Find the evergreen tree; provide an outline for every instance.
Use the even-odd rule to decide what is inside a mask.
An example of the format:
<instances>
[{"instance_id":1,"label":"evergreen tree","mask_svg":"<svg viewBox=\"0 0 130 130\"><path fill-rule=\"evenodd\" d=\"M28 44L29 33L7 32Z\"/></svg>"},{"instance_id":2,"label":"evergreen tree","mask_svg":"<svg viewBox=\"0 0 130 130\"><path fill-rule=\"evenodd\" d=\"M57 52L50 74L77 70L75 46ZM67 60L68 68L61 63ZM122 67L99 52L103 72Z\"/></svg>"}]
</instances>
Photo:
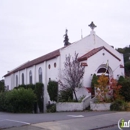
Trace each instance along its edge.
<instances>
[{"instance_id":1,"label":"evergreen tree","mask_svg":"<svg viewBox=\"0 0 130 130\"><path fill-rule=\"evenodd\" d=\"M117 51L123 54L124 58L124 63L125 67L124 65L125 69L125 75L130 77L130 46L128 47L122 48L118 48Z\"/></svg>"},{"instance_id":2,"label":"evergreen tree","mask_svg":"<svg viewBox=\"0 0 130 130\"><path fill-rule=\"evenodd\" d=\"M68 34L67 36L68 30L66 28L66 32L64 36L64 46L66 46L70 44L69 41Z\"/></svg>"},{"instance_id":3,"label":"evergreen tree","mask_svg":"<svg viewBox=\"0 0 130 130\"><path fill-rule=\"evenodd\" d=\"M4 92L5 91L4 80L0 80L0 92Z\"/></svg>"}]
</instances>

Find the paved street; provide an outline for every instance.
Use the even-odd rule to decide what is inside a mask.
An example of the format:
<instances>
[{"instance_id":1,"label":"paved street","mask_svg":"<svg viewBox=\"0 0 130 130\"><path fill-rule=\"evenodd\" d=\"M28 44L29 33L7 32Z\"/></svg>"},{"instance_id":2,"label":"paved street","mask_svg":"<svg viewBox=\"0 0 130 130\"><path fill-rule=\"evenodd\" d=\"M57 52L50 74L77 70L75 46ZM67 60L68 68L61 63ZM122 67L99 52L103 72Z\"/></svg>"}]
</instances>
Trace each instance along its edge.
<instances>
[{"instance_id":1,"label":"paved street","mask_svg":"<svg viewBox=\"0 0 130 130\"><path fill-rule=\"evenodd\" d=\"M20 114L6 113L0 112L0 128L7 128L17 126L17 127L19 126L32 124L44 122L57 121L66 120L70 119L79 118L79 116L80 115L82 115L84 117L88 117L98 115L109 113L113 113L108 111L106 112L97 112L87 111L85 112L67 112L55 113L51 113L35 114ZM78 117L76 117L77 114L78 116ZM74 115L76 116L74 117L73 115Z\"/></svg>"},{"instance_id":2,"label":"paved street","mask_svg":"<svg viewBox=\"0 0 130 130\"><path fill-rule=\"evenodd\" d=\"M91 112L85 111L87 112L69 112L55 113L37 114L16 114L4 113L0 113L0 128L10 128L5 130L118 130L117 125L118 120L122 118L126 120L127 122L130 118L130 112Z\"/></svg>"}]
</instances>

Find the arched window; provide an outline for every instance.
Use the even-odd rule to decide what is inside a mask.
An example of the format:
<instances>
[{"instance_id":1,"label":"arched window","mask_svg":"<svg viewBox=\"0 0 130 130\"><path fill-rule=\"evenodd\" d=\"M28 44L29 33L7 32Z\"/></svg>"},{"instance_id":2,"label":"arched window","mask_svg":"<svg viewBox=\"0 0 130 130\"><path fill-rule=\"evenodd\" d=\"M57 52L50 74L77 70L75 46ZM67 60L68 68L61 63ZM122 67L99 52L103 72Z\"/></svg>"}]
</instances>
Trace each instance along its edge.
<instances>
[{"instance_id":1,"label":"arched window","mask_svg":"<svg viewBox=\"0 0 130 130\"><path fill-rule=\"evenodd\" d=\"M113 72L110 66L110 65L105 64L101 64L97 69L96 72L97 70L97 75L99 76L103 74L107 76L112 76L113 74Z\"/></svg>"},{"instance_id":2,"label":"arched window","mask_svg":"<svg viewBox=\"0 0 130 130\"><path fill-rule=\"evenodd\" d=\"M16 87L18 87L18 75L16 75Z\"/></svg>"},{"instance_id":3,"label":"arched window","mask_svg":"<svg viewBox=\"0 0 130 130\"><path fill-rule=\"evenodd\" d=\"M30 69L29 76L29 83L32 84L32 71Z\"/></svg>"},{"instance_id":4,"label":"arched window","mask_svg":"<svg viewBox=\"0 0 130 130\"><path fill-rule=\"evenodd\" d=\"M108 69L109 68L100 68L97 73L105 73L109 74Z\"/></svg>"},{"instance_id":5,"label":"arched window","mask_svg":"<svg viewBox=\"0 0 130 130\"><path fill-rule=\"evenodd\" d=\"M38 72L39 74L39 82L42 83L42 68L40 67Z\"/></svg>"},{"instance_id":6,"label":"arched window","mask_svg":"<svg viewBox=\"0 0 130 130\"><path fill-rule=\"evenodd\" d=\"M24 85L24 73L22 73L22 85Z\"/></svg>"},{"instance_id":7,"label":"arched window","mask_svg":"<svg viewBox=\"0 0 130 130\"><path fill-rule=\"evenodd\" d=\"M109 75L109 71L108 68L102 67L100 68L99 68L97 72L97 76L99 76L103 74L107 76Z\"/></svg>"}]
</instances>

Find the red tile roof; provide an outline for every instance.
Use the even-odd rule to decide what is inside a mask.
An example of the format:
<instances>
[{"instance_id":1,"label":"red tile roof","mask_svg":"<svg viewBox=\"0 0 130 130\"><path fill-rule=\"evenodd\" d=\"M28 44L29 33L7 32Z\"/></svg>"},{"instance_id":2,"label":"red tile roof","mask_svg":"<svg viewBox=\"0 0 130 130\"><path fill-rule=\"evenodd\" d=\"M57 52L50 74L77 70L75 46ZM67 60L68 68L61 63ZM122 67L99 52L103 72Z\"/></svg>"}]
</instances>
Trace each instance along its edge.
<instances>
[{"instance_id":1,"label":"red tile roof","mask_svg":"<svg viewBox=\"0 0 130 130\"><path fill-rule=\"evenodd\" d=\"M122 61L120 59L107 49L103 46L96 48L90 51L84 55L78 58L79 61L83 61L86 60L97 53L98 52L102 50L103 49L104 49L117 59L120 61Z\"/></svg>"},{"instance_id":2,"label":"red tile roof","mask_svg":"<svg viewBox=\"0 0 130 130\"><path fill-rule=\"evenodd\" d=\"M52 52L47 54L35 59L24 64L14 70L10 72L3 76L5 77L10 75L11 74L24 69L30 67L34 65L36 65L43 62L54 58L60 55L60 49L56 50Z\"/></svg>"},{"instance_id":3,"label":"red tile roof","mask_svg":"<svg viewBox=\"0 0 130 130\"><path fill-rule=\"evenodd\" d=\"M120 63L120 68L124 68L125 67L121 64Z\"/></svg>"},{"instance_id":4,"label":"red tile roof","mask_svg":"<svg viewBox=\"0 0 130 130\"><path fill-rule=\"evenodd\" d=\"M60 49L65 48L67 47L63 47L59 49L47 54L35 59L24 64L10 72L3 76L5 77L11 75L11 74L24 69L30 67L34 65L36 65L43 62L54 58L60 56ZM101 50L104 49L107 51L117 59L120 61L120 59L108 50L103 46L102 47L96 48L90 51L84 55L79 58L78 57L79 61L83 61L88 59L88 58L92 56Z\"/></svg>"}]
</instances>

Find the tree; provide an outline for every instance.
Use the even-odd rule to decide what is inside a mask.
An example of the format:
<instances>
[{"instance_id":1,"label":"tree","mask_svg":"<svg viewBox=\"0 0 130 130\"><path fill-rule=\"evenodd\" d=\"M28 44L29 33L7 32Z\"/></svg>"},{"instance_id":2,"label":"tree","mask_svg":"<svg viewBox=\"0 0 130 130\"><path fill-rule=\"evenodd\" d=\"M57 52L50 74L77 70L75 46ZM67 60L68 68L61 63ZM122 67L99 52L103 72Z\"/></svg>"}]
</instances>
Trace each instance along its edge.
<instances>
[{"instance_id":1,"label":"tree","mask_svg":"<svg viewBox=\"0 0 130 130\"><path fill-rule=\"evenodd\" d=\"M4 92L5 91L4 80L1 80L0 83L0 92Z\"/></svg>"},{"instance_id":2,"label":"tree","mask_svg":"<svg viewBox=\"0 0 130 130\"><path fill-rule=\"evenodd\" d=\"M64 46L66 46L70 44L69 41L69 39L67 34L68 30L66 28L66 32L64 36Z\"/></svg>"},{"instance_id":3,"label":"tree","mask_svg":"<svg viewBox=\"0 0 130 130\"><path fill-rule=\"evenodd\" d=\"M117 51L123 54L124 59L124 63L126 64L124 64L125 70L125 75L129 77L130 77L130 46L128 47L122 48L118 48Z\"/></svg>"},{"instance_id":4,"label":"tree","mask_svg":"<svg viewBox=\"0 0 130 130\"><path fill-rule=\"evenodd\" d=\"M128 78L127 78L121 83L122 87L120 91L120 94L124 97L125 101L126 101L130 102L130 77Z\"/></svg>"},{"instance_id":5,"label":"tree","mask_svg":"<svg viewBox=\"0 0 130 130\"><path fill-rule=\"evenodd\" d=\"M59 81L59 85L63 88L61 89L70 88L71 88L72 91L75 97L76 101L78 101L76 93L75 88L77 88L81 87L82 84L81 81L83 77L85 69L85 66L81 66L80 62L78 60L78 55L79 54L75 53L74 58L69 55L66 57L64 64L64 70L62 72L61 76L61 80L63 80L63 82L61 81Z\"/></svg>"},{"instance_id":6,"label":"tree","mask_svg":"<svg viewBox=\"0 0 130 130\"><path fill-rule=\"evenodd\" d=\"M125 72L126 76L130 77L130 61L128 62L126 62L125 65Z\"/></svg>"}]
</instances>

